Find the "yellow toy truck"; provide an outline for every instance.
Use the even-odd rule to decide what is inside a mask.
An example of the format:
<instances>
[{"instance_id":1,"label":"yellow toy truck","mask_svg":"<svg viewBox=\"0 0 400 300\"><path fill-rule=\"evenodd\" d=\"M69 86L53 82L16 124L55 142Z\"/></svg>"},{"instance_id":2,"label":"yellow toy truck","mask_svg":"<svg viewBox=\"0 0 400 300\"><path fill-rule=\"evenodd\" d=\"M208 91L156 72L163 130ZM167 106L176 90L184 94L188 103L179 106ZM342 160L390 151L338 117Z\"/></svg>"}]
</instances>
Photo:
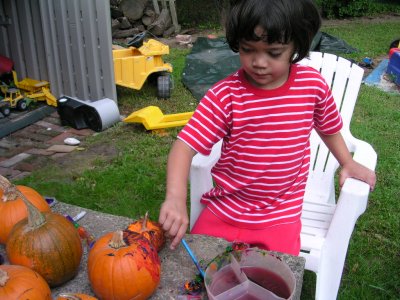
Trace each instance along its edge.
<instances>
[{"instance_id":1,"label":"yellow toy truck","mask_svg":"<svg viewBox=\"0 0 400 300\"><path fill-rule=\"evenodd\" d=\"M169 46L153 39L148 40L131 47L122 49L113 49L113 56L115 83L118 85L137 90L141 89L147 78L151 75L157 75L157 91L158 97L162 99L169 98L172 87L172 81L169 73L172 73L172 67L169 63L165 63L162 58L162 55L169 54Z\"/></svg>"},{"instance_id":2,"label":"yellow toy truck","mask_svg":"<svg viewBox=\"0 0 400 300\"><path fill-rule=\"evenodd\" d=\"M0 101L0 111L5 117L11 114L11 108L15 108L21 111L23 111L27 109L32 100L28 98L25 98L25 96L21 94L20 90L16 88L8 88L6 89L2 88L2 92L4 93L4 97Z\"/></svg>"},{"instance_id":3,"label":"yellow toy truck","mask_svg":"<svg viewBox=\"0 0 400 300\"><path fill-rule=\"evenodd\" d=\"M50 84L48 81L32 79L33 78L25 78L20 81L18 79L16 71L12 71L15 86L20 89L24 90L27 94L26 96L31 99L35 101L46 101L46 104L57 107L57 100L54 95L50 92Z\"/></svg>"}]
</instances>

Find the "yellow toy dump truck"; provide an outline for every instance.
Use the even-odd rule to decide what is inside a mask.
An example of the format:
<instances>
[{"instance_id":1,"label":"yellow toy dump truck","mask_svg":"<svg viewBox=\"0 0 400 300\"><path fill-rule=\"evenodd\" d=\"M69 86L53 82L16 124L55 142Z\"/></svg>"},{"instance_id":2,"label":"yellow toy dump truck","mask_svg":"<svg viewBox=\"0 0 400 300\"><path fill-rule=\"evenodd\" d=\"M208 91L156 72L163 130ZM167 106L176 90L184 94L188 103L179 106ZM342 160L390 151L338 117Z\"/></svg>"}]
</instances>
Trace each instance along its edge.
<instances>
[{"instance_id":1,"label":"yellow toy dump truck","mask_svg":"<svg viewBox=\"0 0 400 300\"><path fill-rule=\"evenodd\" d=\"M15 71L12 71L13 75L14 83L16 87L27 92L25 97L35 100L42 101L46 101L47 104L53 106L57 107L57 100L54 95L50 92L50 86L49 82L36 80L37 79L25 78L19 82Z\"/></svg>"},{"instance_id":2,"label":"yellow toy dump truck","mask_svg":"<svg viewBox=\"0 0 400 300\"><path fill-rule=\"evenodd\" d=\"M136 48L132 46L128 48L113 50L114 74L116 84L125 87L137 90L141 89L147 78L151 75L157 75L157 89L159 98L169 98L172 85L170 74L172 71L172 67L169 63L165 63L162 58L162 55L169 54L169 46L153 39L149 39L149 40L139 44Z\"/></svg>"}]
</instances>

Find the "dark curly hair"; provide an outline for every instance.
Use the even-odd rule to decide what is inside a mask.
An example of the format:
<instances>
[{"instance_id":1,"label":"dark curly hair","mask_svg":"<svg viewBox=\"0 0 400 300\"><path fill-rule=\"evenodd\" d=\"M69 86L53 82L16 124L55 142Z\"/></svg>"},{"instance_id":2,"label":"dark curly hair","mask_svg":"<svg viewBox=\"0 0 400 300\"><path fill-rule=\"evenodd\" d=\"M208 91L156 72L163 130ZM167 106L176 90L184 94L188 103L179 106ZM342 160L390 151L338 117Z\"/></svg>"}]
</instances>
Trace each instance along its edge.
<instances>
[{"instance_id":1,"label":"dark curly hair","mask_svg":"<svg viewBox=\"0 0 400 300\"><path fill-rule=\"evenodd\" d=\"M239 44L241 40L254 41L262 40L268 43L278 43L287 44L293 41L294 47L294 52L292 56L292 62L296 63L308 55L313 38L320 28L321 24L321 18L318 9L312 0L232 0L230 3L230 10L226 19L226 39L231 49L237 53L239 50ZM256 35L254 31L257 26L262 27L266 34L260 37Z\"/></svg>"}]
</instances>

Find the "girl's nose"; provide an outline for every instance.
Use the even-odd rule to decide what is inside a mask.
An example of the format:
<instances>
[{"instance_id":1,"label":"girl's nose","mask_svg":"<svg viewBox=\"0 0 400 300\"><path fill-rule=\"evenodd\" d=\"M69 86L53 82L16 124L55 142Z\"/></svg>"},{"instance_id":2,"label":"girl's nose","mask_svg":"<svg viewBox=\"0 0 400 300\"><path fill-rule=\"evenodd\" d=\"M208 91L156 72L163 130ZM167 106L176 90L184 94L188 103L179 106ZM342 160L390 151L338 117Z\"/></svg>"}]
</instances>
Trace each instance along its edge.
<instances>
[{"instance_id":1,"label":"girl's nose","mask_svg":"<svg viewBox=\"0 0 400 300\"><path fill-rule=\"evenodd\" d=\"M253 67L258 68L266 68L268 65L268 61L264 55L263 55L257 54L259 55L254 55L252 62Z\"/></svg>"}]
</instances>

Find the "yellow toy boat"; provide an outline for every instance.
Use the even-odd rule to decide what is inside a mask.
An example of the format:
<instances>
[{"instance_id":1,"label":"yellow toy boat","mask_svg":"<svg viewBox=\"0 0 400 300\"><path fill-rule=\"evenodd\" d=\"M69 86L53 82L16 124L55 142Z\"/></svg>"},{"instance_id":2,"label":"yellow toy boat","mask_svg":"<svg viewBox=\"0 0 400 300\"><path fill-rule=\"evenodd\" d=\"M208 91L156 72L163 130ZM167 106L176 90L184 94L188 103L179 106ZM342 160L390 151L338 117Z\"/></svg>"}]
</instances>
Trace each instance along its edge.
<instances>
[{"instance_id":1,"label":"yellow toy boat","mask_svg":"<svg viewBox=\"0 0 400 300\"><path fill-rule=\"evenodd\" d=\"M186 124L193 114L193 112L189 112L173 114L164 115L158 106L149 106L134 112L124 119L123 121L129 123L142 123L147 130L163 129L164 128L184 126Z\"/></svg>"}]
</instances>

